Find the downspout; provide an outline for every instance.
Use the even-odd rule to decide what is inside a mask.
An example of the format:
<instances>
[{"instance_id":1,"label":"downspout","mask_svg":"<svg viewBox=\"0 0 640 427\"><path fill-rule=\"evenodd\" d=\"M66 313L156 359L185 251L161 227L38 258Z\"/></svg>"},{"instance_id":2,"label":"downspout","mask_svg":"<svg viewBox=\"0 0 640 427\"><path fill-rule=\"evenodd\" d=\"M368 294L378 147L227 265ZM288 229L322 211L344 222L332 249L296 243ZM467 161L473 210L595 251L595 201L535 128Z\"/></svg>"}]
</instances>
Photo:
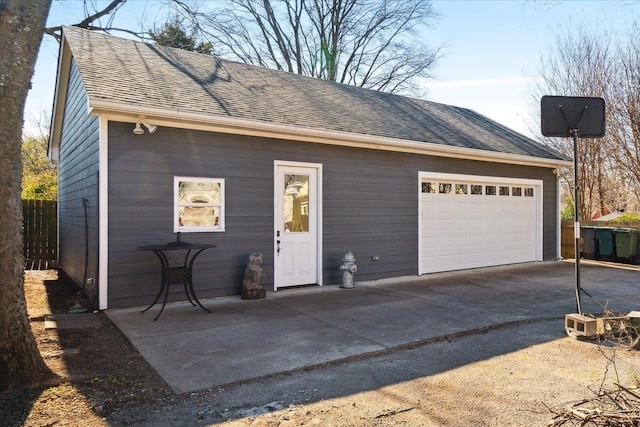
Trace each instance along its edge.
<instances>
[{"instance_id":1,"label":"downspout","mask_svg":"<svg viewBox=\"0 0 640 427\"><path fill-rule=\"evenodd\" d=\"M83 274L82 295L85 295L86 290L86 286L88 278L89 249L89 231L88 216L89 200L83 197L82 201L83 205L84 221L84 265ZM92 297L90 298L92 307L93 309L94 301L93 294L96 292L92 288Z\"/></svg>"},{"instance_id":2,"label":"downspout","mask_svg":"<svg viewBox=\"0 0 640 427\"><path fill-rule=\"evenodd\" d=\"M80 298L89 297L86 293L86 289L88 268L88 251L89 253L88 244L88 214L89 200L83 197L82 201L84 217L84 246L85 244L84 259L83 277L80 295L79 293ZM73 314L86 312L89 310L87 308L83 307L77 302L68 312ZM93 300L94 299L90 298L92 307L93 305Z\"/></svg>"}]
</instances>

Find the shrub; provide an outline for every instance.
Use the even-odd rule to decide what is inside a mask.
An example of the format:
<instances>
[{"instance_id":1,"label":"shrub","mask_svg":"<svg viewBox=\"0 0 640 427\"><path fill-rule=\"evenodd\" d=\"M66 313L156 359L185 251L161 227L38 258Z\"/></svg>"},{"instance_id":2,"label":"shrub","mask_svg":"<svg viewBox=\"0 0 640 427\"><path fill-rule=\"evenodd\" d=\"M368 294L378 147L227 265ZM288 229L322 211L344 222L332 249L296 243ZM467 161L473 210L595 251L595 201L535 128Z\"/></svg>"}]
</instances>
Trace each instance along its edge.
<instances>
[{"instance_id":1,"label":"shrub","mask_svg":"<svg viewBox=\"0 0 640 427\"><path fill-rule=\"evenodd\" d=\"M623 213L613 221L616 223L636 223L640 224L640 214L627 213Z\"/></svg>"}]
</instances>

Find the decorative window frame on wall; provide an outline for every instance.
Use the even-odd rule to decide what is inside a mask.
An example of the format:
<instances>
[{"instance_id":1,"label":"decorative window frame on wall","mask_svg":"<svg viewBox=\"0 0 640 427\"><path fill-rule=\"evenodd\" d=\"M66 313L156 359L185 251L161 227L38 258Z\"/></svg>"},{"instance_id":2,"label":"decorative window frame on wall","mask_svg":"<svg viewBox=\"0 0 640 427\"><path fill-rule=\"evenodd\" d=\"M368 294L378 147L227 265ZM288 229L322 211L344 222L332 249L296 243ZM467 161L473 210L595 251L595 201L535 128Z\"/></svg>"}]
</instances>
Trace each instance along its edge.
<instances>
[{"instance_id":1,"label":"decorative window frame on wall","mask_svg":"<svg viewBox=\"0 0 640 427\"><path fill-rule=\"evenodd\" d=\"M181 176L174 176L174 232L225 232L225 179ZM193 214L189 220L185 220L185 210L190 210Z\"/></svg>"}]
</instances>

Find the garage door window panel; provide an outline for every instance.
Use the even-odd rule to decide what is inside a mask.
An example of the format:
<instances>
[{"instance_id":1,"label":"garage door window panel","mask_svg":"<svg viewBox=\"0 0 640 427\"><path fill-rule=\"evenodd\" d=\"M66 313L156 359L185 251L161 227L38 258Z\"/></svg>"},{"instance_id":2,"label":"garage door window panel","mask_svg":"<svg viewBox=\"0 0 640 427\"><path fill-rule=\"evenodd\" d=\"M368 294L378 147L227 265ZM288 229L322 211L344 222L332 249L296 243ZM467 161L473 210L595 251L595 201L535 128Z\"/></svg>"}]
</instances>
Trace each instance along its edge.
<instances>
[{"instance_id":1,"label":"garage door window panel","mask_svg":"<svg viewBox=\"0 0 640 427\"><path fill-rule=\"evenodd\" d=\"M442 194L450 194L452 191L452 184L450 183L440 183L439 186L439 193Z\"/></svg>"},{"instance_id":2,"label":"garage door window panel","mask_svg":"<svg viewBox=\"0 0 640 427\"><path fill-rule=\"evenodd\" d=\"M435 194L436 190L436 184L432 182L423 182L422 185L422 193L431 194Z\"/></svg>"},{"instance_id":3,"label":"garage door window panel","mask_svg":"<svg viewBox=\"0 0 640 427\"><path fill-rule=\"evenodd\" d=\"M461 195L466 195L468 190L468 188L467 184L456 184L455 186L455 190L456 194Z\"/></svg>"}]
</instances>

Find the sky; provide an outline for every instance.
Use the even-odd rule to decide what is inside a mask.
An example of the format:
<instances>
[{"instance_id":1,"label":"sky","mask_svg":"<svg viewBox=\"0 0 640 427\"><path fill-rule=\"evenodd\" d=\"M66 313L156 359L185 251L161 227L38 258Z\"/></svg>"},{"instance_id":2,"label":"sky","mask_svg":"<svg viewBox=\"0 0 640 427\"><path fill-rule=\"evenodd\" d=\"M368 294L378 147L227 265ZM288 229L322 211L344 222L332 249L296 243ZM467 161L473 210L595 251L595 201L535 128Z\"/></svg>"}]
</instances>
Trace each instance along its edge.
<instances>
[{"instance_id":1,"label":"sky","mask_svg":"<svg viewBox=\"0 0 640 427\"><path fill-rule=\"evenodd\" d=\"M542 1L538 0L516 1L496 1L432 0L433 9L440 15L422 35L431 48L442 47L442 56L433 72L434 78L423 82L428 100L472 109L525 135L536 138L540 133L532 107L531 93L539 72L541 56L549 54L559 33L587 28L603 34L630 31L633 21L640 23L640 0L614 0L602 1L588 0ZM34 76L25 111L25 130L33 132L44 111L49 114L52 109L57 65L58 44L51 36L45 36L38 58ZM169 11L164 0L129 0L116 14L114 25L133 29L150 29L158 22L164 22ZM80 22L84 16L82 0L54 0L47 26ZM105 5L108 1L98 0L98 7ZM566 96L573 94L548 94Z\"/></svg>"}]
</instances>

